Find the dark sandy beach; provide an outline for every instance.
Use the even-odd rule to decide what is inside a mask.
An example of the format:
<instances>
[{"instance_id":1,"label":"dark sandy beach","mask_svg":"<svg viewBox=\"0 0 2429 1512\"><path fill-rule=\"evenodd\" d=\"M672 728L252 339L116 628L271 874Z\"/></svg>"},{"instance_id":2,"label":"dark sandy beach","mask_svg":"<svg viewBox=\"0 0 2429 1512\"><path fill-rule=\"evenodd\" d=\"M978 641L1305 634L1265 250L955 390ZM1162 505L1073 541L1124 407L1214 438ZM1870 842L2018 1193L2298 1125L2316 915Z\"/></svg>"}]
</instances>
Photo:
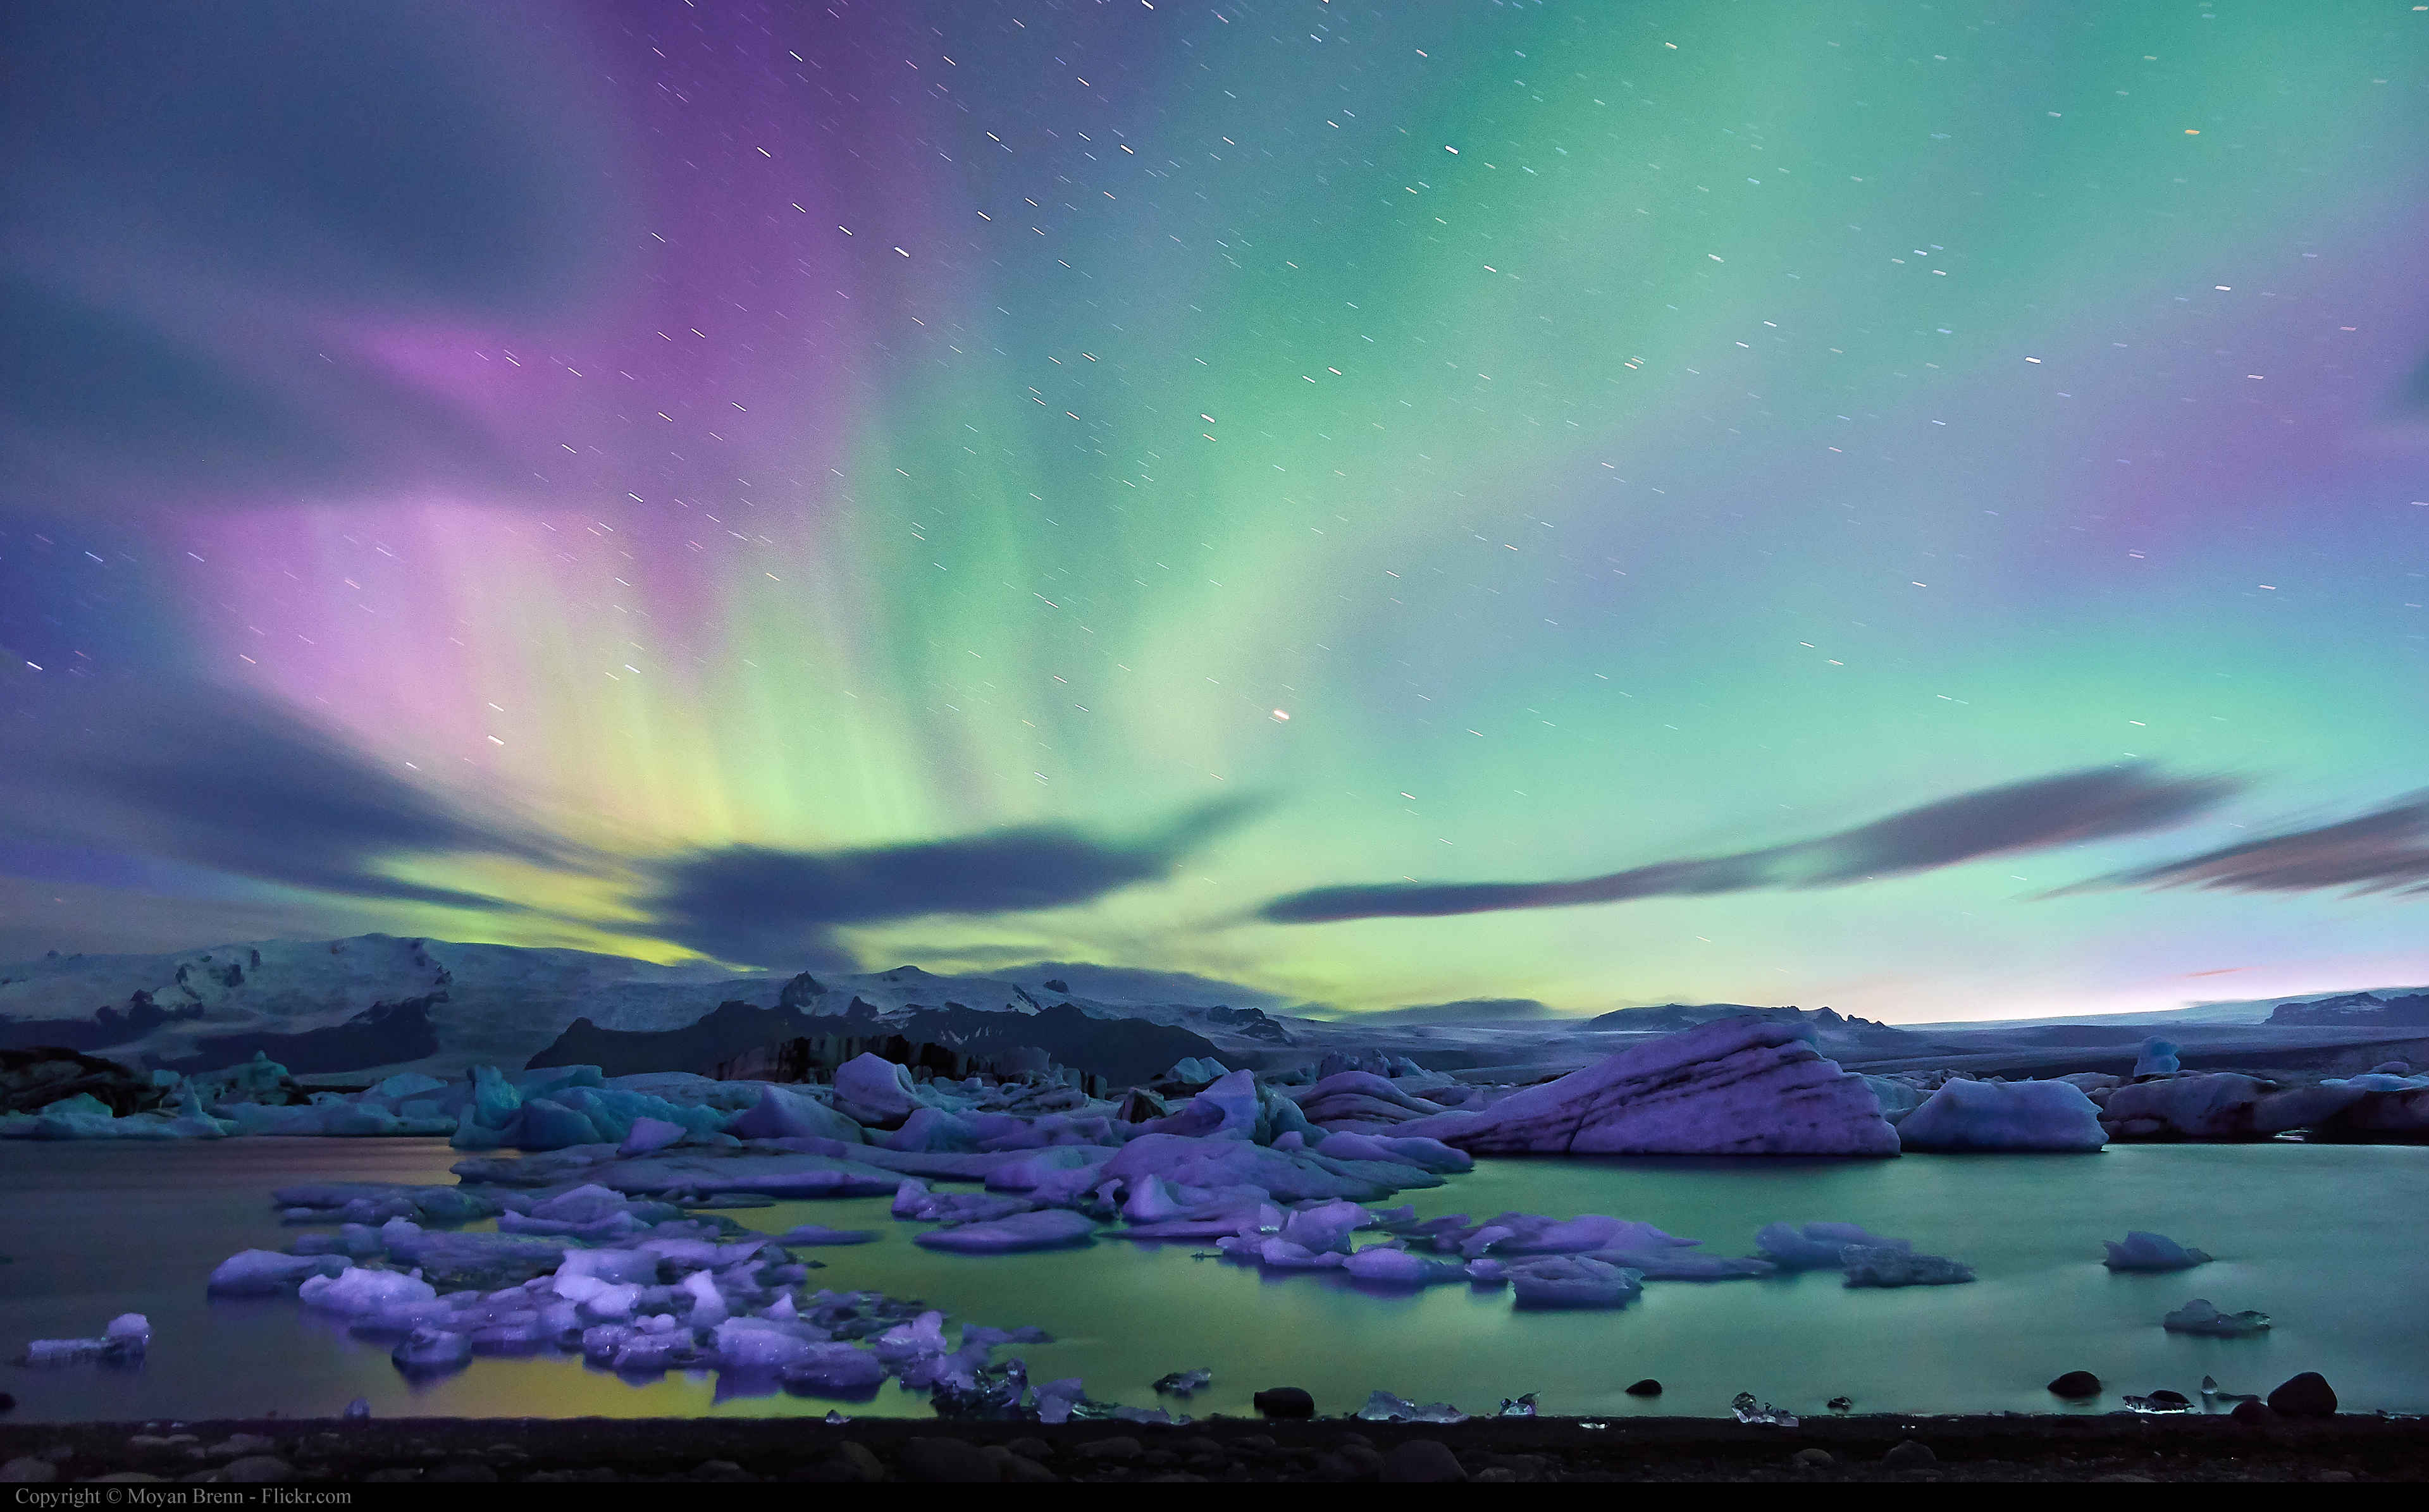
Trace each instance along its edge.
<instances>
[{"instance_id":1,"label":"dark sandy beach","mask_svg":"<svg viewBox=\"0 0 2429 1512\"><path fill-rule=\"evenodd\" d=\"M1455 1425L1219 1419L1175 1426L1091 1422L1045 1428L1033 1423L873 1420L836 1424L799 1420L501 1420L288 1421L0 1425L0 1460L41 1459L55 1467L58 1484L135 1474L172 1482L240 1481L375 1485L399 1482L1047 1480L1407 1481L1749 1481L2420 1480L2429 1466L2429 1424L2419 1419L2347 1416L2251 1428L2223 1417L2097 1416L1854 1417L1808 1421L1792 1430L1702 1419L1642 1419L1595 1426L1578 1419L1481 1420Z\"/></svg>"}]
</instances>

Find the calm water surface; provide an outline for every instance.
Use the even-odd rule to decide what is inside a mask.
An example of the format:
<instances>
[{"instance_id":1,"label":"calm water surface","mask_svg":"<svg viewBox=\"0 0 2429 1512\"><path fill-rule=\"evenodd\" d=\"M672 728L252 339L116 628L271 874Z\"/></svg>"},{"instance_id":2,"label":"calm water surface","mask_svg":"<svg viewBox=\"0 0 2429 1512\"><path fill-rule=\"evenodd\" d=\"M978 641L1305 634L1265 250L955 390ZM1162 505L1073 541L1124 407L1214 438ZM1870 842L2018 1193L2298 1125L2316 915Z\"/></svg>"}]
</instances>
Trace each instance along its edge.
<instances>
[{"instance_id":1,"label":"calm water surface","mask_svg":"<svg viewBox=\"0 0 2429 1512\"><path fill-rule=\"evenodd\" d=\"M1246 1414L1259 1387L1301 1384L1330 1411L1355 1408L1376 1388L1479 1411L1530 1389L1550 1413L1721 1414L1739 1390L1804 1412L1843 1393L1862 1411L2052 1410L2042 1384L2064 1369L2091 1369L2117 1391L2195 1390L2206 1372L2231 1390L2260 1391L2302 1369L2322 1371L2350 1408L2429 1412L2429 1147L2270 1145L2130 1146L2090 1157L1929 1157L1877 1161L1500 1160L1411 1199L1421 1213L1597 1212L1647 1221L1730 1255L1749 1252L1756 1229L1772 1221L1847 1220L1975 1264L1981 1280L1968 1286L1846 1291L1834 1273L1712 1284L1654 1283L1625 1311L1516 1313L1503 1292L1364 1293L1330 1277L1261 1275L1174 1247L1102 1241L1079 1251L987 1258L935 1255L915 1247L882 1198L785 1204L729 1215L771 1234L804 1221L881 1230L879 1243L803 1252L828 1262L812 1283L925 1298L959 1321L1044 1326L1057 1342L1022 1349L1034 1379L1083 1375L1092 1397L1149 1405L1152 1380L1169 1371L1209 1366L1216 1378L1187 1410ZM291 1241L267 1199L272 1187L299 1180L449 1181L454 1154L439 1141L243 1139L192 1146L0 1143L0 1356L37 1337L89 1336L124 1310L150 1316L155 1344L140 1370L0 1368L19 1421L330 1415L359 1395L381 1416L818 1414L836 1404L781 1395L719 1399L714 1376L678 1373L638 1385L563 1357L488 1358L437 1383L407 1383L386 1354L289 1300L209 1301L205 1277L228 1254ZM2123 1277L2105 1271L2100 1240L2151 1227L2221 1257L2189 1274ZM2256 1339L2195 1339L2163 1332L2161 1315L2193 1296L2272 1315L2275 1330ZM853 1415L924 1415L926 1399L888 1387ZM1651 1405L1620 1390L1646 1374L1668 1387Z\"/></svg>"}]
</instances>

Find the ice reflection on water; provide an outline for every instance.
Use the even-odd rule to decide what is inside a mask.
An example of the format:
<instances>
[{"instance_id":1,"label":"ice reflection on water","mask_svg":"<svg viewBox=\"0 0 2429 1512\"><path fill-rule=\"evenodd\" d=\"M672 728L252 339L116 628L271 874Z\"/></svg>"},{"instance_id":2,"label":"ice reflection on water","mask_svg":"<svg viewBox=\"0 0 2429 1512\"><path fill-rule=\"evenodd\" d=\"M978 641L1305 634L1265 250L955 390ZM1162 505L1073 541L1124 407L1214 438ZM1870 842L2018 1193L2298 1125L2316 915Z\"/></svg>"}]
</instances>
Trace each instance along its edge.
<instances>
[{"instance_id":1,"label":"ice reflection on water","mask_svg":"<svg viewBox=\"0 0 2429 1512\"><path fill-rule=\"evenodd\" d=\"M1834 1273L1711 1284L1649 1283L1634 1307L1612 1313L1513 1313L1506 1294L1449 1287L1393 1293L1324 1273L1267 1276L1198 1256L1199 1247L1100 1241L1082 1251L987 1258L918 1250L881 1199L781 1204L729 1215L771 1235L803 1222L881 1230L879 1243L799 1252L826 1263L811 1283L927 1298L960 1322L1043 1325L1058 1341L1021 1348L1034 1379L1083 1375L1091 1396L1149 1405L1156 1377L1200 1366L1214 1372L1187 1410L1247 1414L1251 1391L1275 1383L1308 1387L1323 1410L1353 1410L1375 1389L1488 1412L1500 1398L1536 1391L1546 1413L1724 1415L1740 1390L1803 1414L1844 1394L1862 1411L2054 1410L2042 1384L2064 1369L2091 1369L2117 1393L2171 1387L2192 1397L2206 1373L2232 1391L2262 1390L2300 1370L2321 1370L2351 1408L2429 1411L2429 1293L2421 1257L2429 1233L2429 1147L2265 1145L2121 1147L2091 1157L1907 1157L1890 1161L1499 1160L1410 1199L1420 1213L1599 1212L1645 1221L1738 1255L1768 1221L1846 1220L1975 1265L1976 1284L1891 1291L1842 1290ZM156 1338L141 1370L7 1370L19 1421L330 1415L359 1395L381 1416L824 1414L832 1401L734 1392L707 1375L632 1382L561 1356L484 1357L459 1375L409 1384L376 1345L288 1300L207 1301L203 1277L225 1255L290 1241L268 1204L271 1187L297 1180L444 1181L454 1155L438 1141L260 1140L197 1146L0 1143L0 1351L13 1354L27 1339L88 1334L121 1311L149 1314ZM2101 1266L2102 1240L2152 1228L2221 1257L2188 1274L2117 1276ZM2193 1296L2272 1315L2275 1330L2257 1339L2214 1339L2165 1334L2159 1318ZM926 1400L888 1386L851 1413L924 1415ZM1661 1398L1639 1402L1620 1389L1647 1374L1666 1383Z\"/></svg>"}]
</instances>

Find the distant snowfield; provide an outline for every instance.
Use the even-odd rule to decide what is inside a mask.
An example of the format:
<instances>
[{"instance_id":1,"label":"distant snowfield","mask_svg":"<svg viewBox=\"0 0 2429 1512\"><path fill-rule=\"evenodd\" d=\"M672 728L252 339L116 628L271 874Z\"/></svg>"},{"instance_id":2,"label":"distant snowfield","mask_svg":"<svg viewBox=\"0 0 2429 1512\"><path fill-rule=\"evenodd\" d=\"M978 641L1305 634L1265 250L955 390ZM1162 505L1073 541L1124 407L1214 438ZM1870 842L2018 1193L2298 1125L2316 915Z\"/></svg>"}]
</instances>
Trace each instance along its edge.
<instances>
[{"instance_id":1,"label":"distant snowfield","mask_svg":"<svg viewBox=\"0 0 2429 1512\"><path fill-rule=\"evenodd\" d=\"M1646 1031L1601 1027L1523 1000L1479 1000L1363 1015L1303 1017L1273 994L1193 976L1044 961L993 975L938 976L915 967L812 979L698 965L669 966L592 953L365 935L338 941L252 943L172 954L58 956L0 966L0 1046L63 1044L130 1062L187 1064L250 1057L240 1037L311 1035L348 1046L395 1043L388 1059L318 1067L322 1079L366 1080L407 1070L452 1077L479 1062L519 1068L580 1017L607 1029L656 1031L684 1027L728 1000L768 1009L785 1000L805 1014L842 1014L861 1004L885 1014L918 1006L1028 1014L1067 1001L1094 1018L1144 1020L1191 1028L1241 1063L1281 1065L1343 1048L1407 1056L1440 1070L1540 1074L1580 1066L1644 1038ZM2041 1075L2123 1055L2142 1033L2161 1028L2207 1059L2270 1063L2289 1055L2429 1037L2429 1029L2265 1027L2274 1004L2338 995L2323 992L2276 998L2199 1004L2166 1011L1875 1027L1817 1023L1820 1049L1842 1063L1878 1068L1947 1064ZM1289 1036L1284 1044L1247 1015L1225 1010L1264 1010ZM371 1055L374 1050L332 1050L323 1060Z\"/></svg>"}]
</instances>

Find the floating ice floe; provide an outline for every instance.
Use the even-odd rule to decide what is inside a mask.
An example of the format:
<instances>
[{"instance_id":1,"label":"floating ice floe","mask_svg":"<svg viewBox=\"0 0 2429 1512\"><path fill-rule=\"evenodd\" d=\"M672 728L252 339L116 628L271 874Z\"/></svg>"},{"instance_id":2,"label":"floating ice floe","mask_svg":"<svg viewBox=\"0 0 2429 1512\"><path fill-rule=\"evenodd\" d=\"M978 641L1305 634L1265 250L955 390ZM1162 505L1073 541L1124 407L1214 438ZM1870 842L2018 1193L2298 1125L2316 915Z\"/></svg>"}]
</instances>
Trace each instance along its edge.
<instances>
[{"instance_id":1,"label":"floating ice floe","mask_svg":"<svg viewBox=\"0 0 2429 1512\"><path fill-rule=\"evenodd\" d=\"M1903 1149L1946 1152L2098 1151L2108 1139L2100 1120L2101 1109L2081 1090L2062 1081L1993 1082L1952 1078L1904 1117L1896 1128Z\"/></svg>"},{"instance_id":2,"label":"floating ice floe","mask_svg":"<svg viewBox=\"0 0 2429 1512\"><path fill-rule=\"evenodd\" d=\"M151 1341L151 1327L145 1315L130 1312L116 1317L106 1327L102 1337L31 1340L13 1363L39 1368L95 1361L125 1365L142 1360Z\"/></svg>"},{"instance_id":3,"label":"floating ice floe","mask_svg":"<svg viewBox=\"0 0 2429 1512\"><path fill-rule=\"evenodd\" d=\"M914 1242L925 1248L969 1254L997 1254L1067 1247L1086 1242L1094 1234L1098 1224L1084 1214L1064 1209L1043 1209L930 1230L915 1236Z\"/></svg>"},{"instance_id":4,"label":"floating ice floe","mask_svg":"<svg viewBox=\"0 0 2429 1512\"><path fill-rule=\"evenodd\" d=\"M1945 1257L1916 1255L1903 1249L1849 1247L1842 1255L1845 1288L1894 1288L1970 1283L1976 1278L1971 1266Z\"/></svg>"},{"instance_id":5,"label":"floating ice floe","mask_svg":"<svg viewBox=\"0 0 2429 1512\"><path fill-rule=\"evenodd\" d=\"M1778 1222L1765 1226L1757 1233L1756 1245L1762 1256L1782 1270L1794 1271L1841 1268L1846 1263L1844 1256L1848 1249L1911 1251L1911 1241L1873 1235L1858 1224L1823 1222L1799 1226Z\"/></svg>"},{"instance_id":6,"label":"floating ice floe","mask_svg":"<svg viewBox=\"0 0 2429 1512\"><path fill-rule=\"evenodd\" d=\"M2213 1257L2206 1252L2182 1245L2165 1236L2146 1231L2129 1231L2123 1241L2103 1241L2107 1252L2105 1265L2112 1271L2141 1272L2169 1272L2186 1269L2209 1262Z\"/></svg>"},{"instance_id":7,"label":"floating ice floe","mask_svg":"<svg viewBox=\"0 0 2429 1512\"><path fill-rule=\"evenodd\" d=\"M2165 1315L2162 1327L2168 1331L2221 1338L2246 1337L2268 1331L2272 1326L2270 1316L2256 1311L2223 1313L2207 1300L2198 1298Z\"/></svg>"}]
</instances>

